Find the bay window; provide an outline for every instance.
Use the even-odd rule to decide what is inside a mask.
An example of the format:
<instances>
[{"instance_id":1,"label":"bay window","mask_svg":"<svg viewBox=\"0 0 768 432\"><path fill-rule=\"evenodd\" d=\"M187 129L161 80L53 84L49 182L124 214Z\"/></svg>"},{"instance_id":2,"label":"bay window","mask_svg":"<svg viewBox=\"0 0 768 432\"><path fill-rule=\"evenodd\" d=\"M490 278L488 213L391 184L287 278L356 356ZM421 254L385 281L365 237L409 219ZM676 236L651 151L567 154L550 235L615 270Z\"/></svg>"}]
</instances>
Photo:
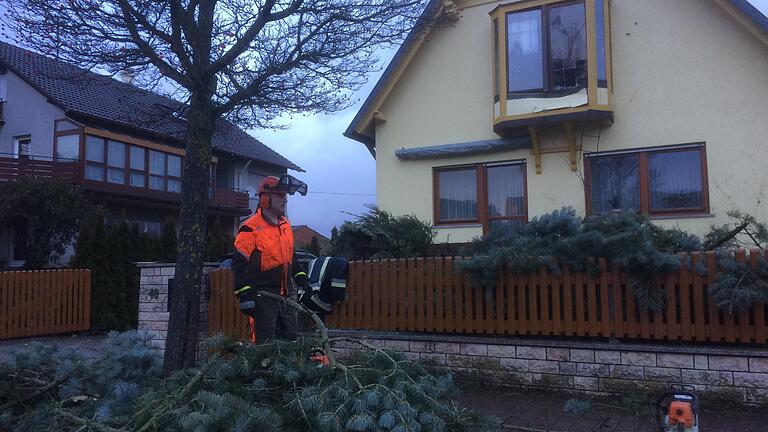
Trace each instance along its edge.
<instances>
[{"instance_id":1,"label":"bay window","mask_svg":"<svg viewBox=\"0 0 768 432\"><path fill-rule=\"evenodd\" d=\"M500 5L491 11L492 47L494 131L502 137L519 135L519 128L560 121L558 116L567 115L570 121L611 119L613 110L611 76L610 39L610 4L608 0L524 0Z\"/></svg>"},{"instance_id":2,"label":"bay window","mask_svg":"<svg viewBox=\"0 0 768 432\"><path fill-rule=\"evenodd\" d=\"M554 92L567 92L587 87L587 41L585 7L583 2L578 3L545 5L538 9L507 13L507 47L508 89L509 93Z\"/></svg>"},{"instance_id":3,"label":"bay window","mask_svg":"<svg viewBox=\"0 0 768 432\"><path fill-rule=\"evenodd\" d=\"M480 224L485 232L500 230L507 232L514 230L527 221L526 166L524 162L503 162L455 167L434 168L435 220L436 226L445 225Z\"/></svg>"},{"instance_id":4,"label":"bay window","mask_svg":"<svg viewBox=\"0 0 768 432\"><path fill-rule=\"evenodd\" d=\"M587 208L589 213L596 214L622 210L638 212L651 215L673 215L691 213L705 213L709 212L706 164L706 153L704 144L689 144L679 146L585 155L585 166L587 185Z\"/></svg>"},{"instance_id":5,"label":"bay window","mask_svg":"<svg viewBox=\"0 0 768 432\"><path fill-rule=\"evenodd\" d=\"M181 192L182 157L177 155L129 144L92 135L86 135L85 146L85 178L89 180L129 186L137 188L177 193Z\"/></svg>"}]
</instances>

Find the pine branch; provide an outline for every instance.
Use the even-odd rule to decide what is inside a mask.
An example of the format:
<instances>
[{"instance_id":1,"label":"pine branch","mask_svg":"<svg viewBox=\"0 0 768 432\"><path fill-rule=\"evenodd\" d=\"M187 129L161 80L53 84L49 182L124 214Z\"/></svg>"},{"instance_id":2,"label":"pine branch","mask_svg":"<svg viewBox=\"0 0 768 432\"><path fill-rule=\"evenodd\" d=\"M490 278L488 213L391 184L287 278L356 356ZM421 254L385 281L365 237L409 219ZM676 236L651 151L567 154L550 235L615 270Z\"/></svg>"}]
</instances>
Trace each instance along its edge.
<instances>
[{"instance_id":1,"label":"pine branch","mask_svg":"<svg viewBox=\"0 0 768 432\"><path fill-rule=\"evenodd\" d=\"M127 432L126 429L118 429L107 426L99 422L83 418L75 414L65 410L61 409L56 409L55 412L65 418L74 423L83 427L93 429L99 432Z\"/></svg>"},{"instance_id":2,"label":"pine branch","mask_svg":"<svg viewBox=\"0 0 768 432\"><path fill-rule=\"evenodd\" d=\"M2 412L15 407L19 405L33 400L45 394L59 386L65 382L69 378L67 377L55 381L50 383L49 383L43 388L29 396L14 402L10 402L0 406L0 412Z\"/></svg>"},{"instance_id":3,"label":"pine branch","mask_svg":"<svg viewBox=\"0 0 768 432\"><path fill-rule=\"evenodd\" d=\"M155 426L160 417L164 415L179 401L183 400L189 395L208 372L222 356L222 352L216 352L211 357L203 368L196 374L191 379L177 394L166 400L162 407L157 410L154 415L141 425L135 432L144 432ZM150 407L150 405L134 415L133 418L140 418Z\"/></svg>"},{"instance_id":4,"label":"pine branch","mask_svg":"<svg viewBox=\"0 0 768 432\"><path fill-rule=\"evenodd\" d=\"M271 293L262 290L258 292L258 295L270 298L279 301L281 301L288 306L301 312L309 316L315 323L321 335L321 340L325 354L328 358L330 367L336 367L337 363L334 357L330 347L328 332L322 320L314 312L297 302L285 297Z\"/></svg>"}]
</instances>

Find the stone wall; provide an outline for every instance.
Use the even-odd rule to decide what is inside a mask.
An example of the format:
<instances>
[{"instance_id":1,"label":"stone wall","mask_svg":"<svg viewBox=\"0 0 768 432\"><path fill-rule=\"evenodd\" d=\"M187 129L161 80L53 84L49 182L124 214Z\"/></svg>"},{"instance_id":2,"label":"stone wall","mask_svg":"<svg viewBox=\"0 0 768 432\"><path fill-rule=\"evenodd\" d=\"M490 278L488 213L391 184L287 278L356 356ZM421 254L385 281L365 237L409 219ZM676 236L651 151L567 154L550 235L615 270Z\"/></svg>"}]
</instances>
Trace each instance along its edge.
<instances>
[{"instance_id":1,"label":"stone wall","mask_svg":"<svg viewBox=\"0 0 768 432\"><path fill-rule=\"evenodd\" d=\"M584 393L618 393L640 388L655 390L668 387L672 384L689 386L699 393L754 404L768 403L768 350L739 347L670 346L666 345L612 343L599 341L589 342L561 341L387 333L370 333L343 331L333 331L334 336L348 336L367 339L369 343L402 353L408 358L437 368L451 371L457 378L491 384L530 387L542 387ZM345 345L338 349L341 356L348 354L355 345Z\"/></svg>"},{"instance_id":2,"label":"stone wall","mask_svg":"<svg viewBox=\"0 0 768 432\"><path fill-rule=\"evenodd\" d=\"M175 276L175 263L136 263L140 270L140 280L138 329L148 331L152 336L152 347L159 351L164 351L167 335L169 318L168 299L168 281ZM208 332L208 307L210 292L206 276L208 272L217 268L218 264L206 263L204 269L203 282L201 286L200 318L199 325L198 341L206 340Z\"/></svg>"}]
</instances>

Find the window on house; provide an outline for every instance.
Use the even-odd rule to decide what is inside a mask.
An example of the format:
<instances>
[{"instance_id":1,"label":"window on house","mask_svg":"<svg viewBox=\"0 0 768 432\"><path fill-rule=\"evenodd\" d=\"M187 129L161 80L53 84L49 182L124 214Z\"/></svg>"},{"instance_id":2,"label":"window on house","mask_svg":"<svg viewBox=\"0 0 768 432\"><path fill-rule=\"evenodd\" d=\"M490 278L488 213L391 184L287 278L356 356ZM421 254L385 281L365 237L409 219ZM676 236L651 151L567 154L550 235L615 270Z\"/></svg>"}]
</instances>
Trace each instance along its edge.
<instances>
[{"instance_id":1,"label":"window on house","mask_svg":"<svg viewBox=\"0 0 768 432\"><path fill-rule=\"evenodd\" d=\"M167 162L167 191L172 192L181 193L181 174L182 170L181 163L181 157L174 155L168 155Z\"/></svg>"},{"instance_id":2,"label":"window on house","mask_svg":"<svg viewBox=\"0 0 768 432\"><path fill-rule=\"evenodd\" d=\"M79 159L80 149L80 134L74 134L70 135L56 136L56 160L60 162L74 162Z\"/></svg>"},{"instance_id":3,"label":"window on house","mask_svg":"<svg viewBox=\"0 0 768 432\"><path fill-rule=\"evenodd\" d=\"M575 3L546 5L536 9L506 13L507 39L507 51L508 89L509 93L560 93L567 94L587 87L587 39L585 6L583 2Z\"/></svg>"},{"instance_id":4,"label":"window on house","mask_svg":"<svg viewBox=\"0 0 768 432\"><path fill-rule=\"evenodd\" d=\"M89 135L86 138L86 147L85 151L86 155L86 162L85 175L86 179L98 181L105 181L106 177L105 150L105 139Z\"/></svg>"},{"instance_id":5,"label":"window on house","mask_svg":"<svg viewBox=\"0 0 768 432\"><path fill-rule=\"evenodd\" d=\"M170 154L95 136L87 135L85 146L86 160L85 175L86 179L117 184L129 185L133 187L178 193L181 191L182 156Z\"/></svg>"},{"instance_id":6,"label":"window on house","mask_svg":"<svg viewBox=\"0 0 768 432\"><path fill-rule=\"evenodd\" d=\"M474 222L478 221L477 170L476 166L471 168L446 170L437 172L439 189L438 218L439 223Z\"/></svg>"},{"instance_id":7,"label":"window on house","mask_svg":"<svg viewBox=\"0 0 768 432\"><path fill-rule=\"evenodd\" d=\"M13 138L14 143L14 147L13 152L15 157L22 159L26 159L30 158L31 154L31 135L21 135Z\"/></svg>"},{"instance_id":8,"label":"window on house","mask_svg":"<svg viewBox=\"0 0 768 432\"><path fill-rule=\"evenodd\" d=\"M130 186L144 188L146 185L146 149L135 146L130 146Z\"/></svg>"},{"instance_id":9,"label":"window on house","mask_svg":"<svg viewBox=\"0 0 768 432\"><path fill-rule=\"evenodd\" d=\"M509 233L520 228L527 221L527 211L525 179L525 164L520 164L491 166L486 166L487 202L488 231L501 231Z\"/></svg>"},{"instance_id":10,"label":"window on house","mask_svg":"<svg viewBox=\"0 0 768 432\"><path fill-rule=\"evenodd\" d=\"M108 162L107 179L109 183L120 184L126 184L126 144L112 140L108 140Z\"/></svg>"},{"instance_id":11,"label":"window on house","mask_svg":"<svg viewBox=\"0 0 768 432\"><path fill-rule=\"evenodd\" d=\"M708 212L708 195L706 181L706 153L703 143L683 146L627 152L615 154L589 155L585 158L589 188L587 200L590 212L594 214L623 210L634 211L655 215Z\"/></svg>"},{"instance_id":12,"label":"window on house","mask_svg":"<svg viewBox=\"0 0 768 432\"><path fill-rule=\"evenodd\" d=\"M149 188L156 190L166 190L166 154L158 151L150 150L150 175Z\"/></svg>"},{"instance_id":13,"label":"window on house","mask_svg":"<svg viewBox=\"0 0 768 432\"><path fill-rule=\"evenodd\" d=\"M436 197L435 204L435 220L437 225L446 224L481 223L485 232L500 230L507 232L516 229L527 221L526 168L525 163L517 162L508 163L487 164L459 167L436 168L434 176Z\"/></svg>"}]
</instances>

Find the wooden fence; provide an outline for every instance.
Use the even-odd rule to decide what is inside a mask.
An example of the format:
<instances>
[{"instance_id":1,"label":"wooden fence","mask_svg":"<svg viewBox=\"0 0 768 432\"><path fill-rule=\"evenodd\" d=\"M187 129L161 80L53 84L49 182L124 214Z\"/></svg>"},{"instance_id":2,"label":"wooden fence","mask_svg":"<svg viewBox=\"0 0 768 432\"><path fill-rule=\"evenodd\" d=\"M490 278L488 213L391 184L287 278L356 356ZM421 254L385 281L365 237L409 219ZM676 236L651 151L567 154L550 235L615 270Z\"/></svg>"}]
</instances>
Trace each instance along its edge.
<instances>
[{"instance_id":1,"label":"wooden fence","mask_svg":"<svg viewBox=\"0 0 768 432\"><path fill-rule=\"evenodd\" d=\"M90 330L91 278L90 270L81 270L63 269L59 270L20 271L0 272L0 340L13 338L37 336Z\"/></svg>"},{"instance_id":2,"label":"wooden fence","mask_svg":"<svg viewBox=\"0 0 768 432\"><path fill-rule=\"evenodd\" d=\"M209 335L213 335L217 333L221 332L227 335L241 339L247 339L249 336L248 323L248 318L240 312L237 299L233 292L233 273L228 269L210 271L208 275L211 292L208 309L208 329Z\"/></svg>"},{"instance_id":3,"label":"wooden fence","mask_svg":"<svg viewBox=\"0 0 768 432\"><path fill-rule=\"evenodd\" d=\"M768 333L766 304L756 304L748 310L733 314L720 310L708 293L708 286L717 276L716 258L713 252L692 254L690 266L685 257L678 272L667 275L661 282L666 291L666 308L653 313L641 310L624 274L609 267L603 259L598 261L601 271L597 277L564 269L558 276L543 268L529 275L514 275L505 269L501 271L494 288L473 288L455 265L460 258L443 257L351 262L346 300L334 305L334 312L328 316L327 323L330 328L488 335L613 338L641 340L765 344ZM223 331L231 335L245 334L247 320L240 316L231 289L231 276L227 270L212 273L212 294L210 332ZM757 265L761 251L752 251L748 258L744 250L736 253L737 260ZM703 276L692 270L700 261L707 267L707 275Z\"/></svg>"}]
</instances>

